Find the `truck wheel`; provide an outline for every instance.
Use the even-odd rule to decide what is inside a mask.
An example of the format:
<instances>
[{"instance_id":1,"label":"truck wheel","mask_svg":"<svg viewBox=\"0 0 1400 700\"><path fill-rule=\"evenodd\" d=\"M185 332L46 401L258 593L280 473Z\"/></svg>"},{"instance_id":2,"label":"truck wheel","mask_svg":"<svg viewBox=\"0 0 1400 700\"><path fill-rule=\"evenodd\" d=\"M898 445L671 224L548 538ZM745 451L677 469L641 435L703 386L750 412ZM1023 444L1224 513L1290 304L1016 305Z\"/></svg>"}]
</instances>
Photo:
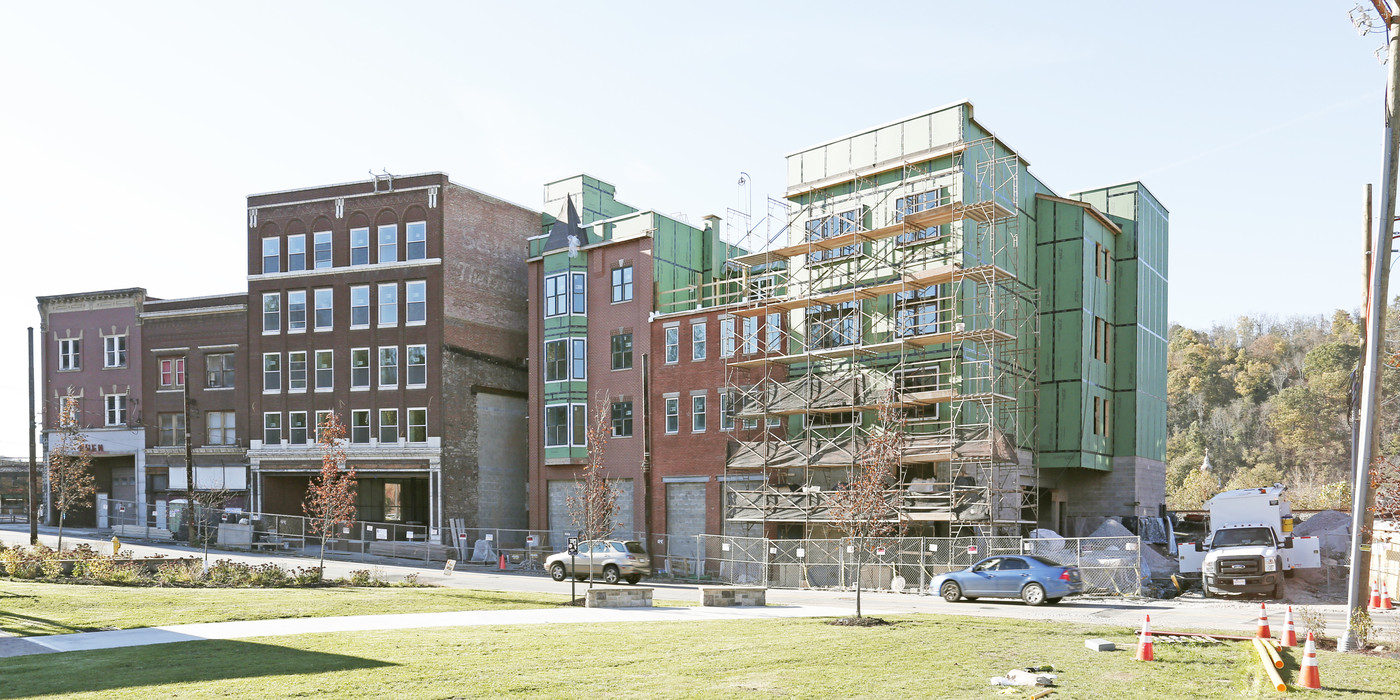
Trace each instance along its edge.
<instances>
[{"instance_id":1,"label":"truck wheel","mask_svg":"<svg viewBox=\"0 0 1400 700\"><path fill-rule=\"evenodd\" d=\"M560 562L556 562L550 566L550 577L555 581L563 581L566 576L565 566Z\"/></svg>"},{"instance_id":2,"label":"truck wheel","mask_svg":"<svg viewBox=\"0 0 1400 700\"><path fill-rule=\"evenodd\" d=\"M1280 601L1284 599L1285 595L1285 583L1283 577L1278 577L1272 593L1272 598Z\"/></svg>"},{"instance_id":3,"label":"truck wheel","mask_svg":"<svg viewBox=\"0 0 1400 700\"><path fill-rule=\"evenodd\" d=\"M1202 581L1202 597L1208 599L1214 597L1207 584Z\"/></svg>"}]
</instances>

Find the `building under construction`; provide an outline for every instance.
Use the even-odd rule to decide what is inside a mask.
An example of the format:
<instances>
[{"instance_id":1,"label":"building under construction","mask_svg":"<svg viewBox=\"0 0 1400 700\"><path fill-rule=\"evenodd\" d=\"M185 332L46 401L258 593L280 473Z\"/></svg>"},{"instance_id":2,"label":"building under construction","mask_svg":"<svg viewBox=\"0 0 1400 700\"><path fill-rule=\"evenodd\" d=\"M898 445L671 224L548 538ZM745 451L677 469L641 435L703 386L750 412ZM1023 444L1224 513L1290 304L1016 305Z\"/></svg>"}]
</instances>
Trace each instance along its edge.
<instances>
[{"instance_id":1,"label":"building under construction","mask_svg":"<svg viewBox=\"0 0 1400 700\"><path fill-rule=\"evenodd\" d=\"M726 360L725 421L742 422L730 443L725 468L727 532L775 537L822 537L833 533L832 493L849 481L871 436L889 428L876 419L881 404L893 405L904 417L902 457L887 482L891 512L909 535L1018 534L1045 525L1070 535L1104 515L1155 515L1164 488L1165 394L1166 212L1139 183L1060 197L1028 172L1028 162L973 118L971 105L962 102L790 154L785 202L769 202L770 236L739 242L749 253L733 259L711 297L729 309L720 319L721 351Z\"/></svg>"}]
</instances>

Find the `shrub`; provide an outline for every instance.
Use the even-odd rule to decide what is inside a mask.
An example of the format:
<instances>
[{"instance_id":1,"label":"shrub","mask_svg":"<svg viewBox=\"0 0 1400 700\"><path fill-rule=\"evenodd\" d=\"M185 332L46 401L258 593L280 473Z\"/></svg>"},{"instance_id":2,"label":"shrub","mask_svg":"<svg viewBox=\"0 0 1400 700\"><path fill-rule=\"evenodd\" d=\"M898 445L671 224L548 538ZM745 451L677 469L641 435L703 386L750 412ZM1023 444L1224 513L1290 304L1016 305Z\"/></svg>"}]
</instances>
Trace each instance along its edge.
<instances>
[{"instance_id":1,"label":"shrub","mask_svg":"<svg viewBox=\"0 0 1400 700\"><path fill-rule=\"evenodd\" d=\"M1322 611L1316 609L1305 607L1297 608L1298 620L1302 627L1302 636L1306 636L1309 632L1313 633L1315 638L1321 640L1326 629L1326 621Z\"/></svg>"},{"instance_id":2,"label":"shrub","mask_svg":"<svg viewBox=\"0 0 1400 700\"><path fill-rule=\"evenodd\" d=\"M298 586L315 586L322 583L322 571L317 567L298 567L292 574L293 579L292 584Z\"/></svg>"},{"instance_id":3,"label":"shrub","mask_svg":"<svg viewBox=\"0 0 1400 700\"><path fill-rule=\"evenodd\" d=\"M290 579L288 572L277 565L272 563L266 563L249 568L248 585L259 587L279 587L286 586Z\"/></svg>"},{"instance_id":4,"label":"shrub","mask_svg":"<svg viewBox=\"0 0 1400 700\"><path fill-rule=\"evenodd\" d=\"M18 579L36 579L43 573L43 552L48 549L41 545L28 552L19 546L10 548L0 553L0 563L3 563L9 576Z\"/></svg>"},{"instance_id":5,"label":"shrub","mask_svg":"<svg viewBox=\"0 0 1400 700\"><path fill-rule=\"evenodd\" d=\"M1363 649L1371 644L1376 631L1369 613L1366 609L1360 608L1352 612L1349 624L1349 629L1357 649Z\"/></svg>"},{"instance_id":6,"label":"shrub","mask_svg":"<svg viewBox=\"0 0 1400 700\"><path fill-rule=\"evenodd\" d=\"M360 570L350 571L349 584L353 586L367 586L370 584L371 574L369 570Z\"/></svg>"},{"instance_id":7,"label":"shrub","mask_svg":"<svg viewBox=\"0 0 1400 700\"><path fill-rule=\"evenodd\" d=\"M149 578L141 564L133 562L114 566L106 578L101 580L105 583L128 585L140 584L149 580Z\"/></svg>"},{"instance_id":8,"label":"shrub","mask_svg":"<svg viewBox=\"0 0 1400 700\"><path fill-rule=\"evenodd\" d=\"M194 583L200 578L202 571L202 565L198 562L172 562L159 564L154 577L158 585L165 586Z\"/></svg>"},{"instance_id":9,"label":"shrub","mask_svg":"<svg viewBox=\"0 0 1400 700\"><path fill-rule=\"evenodd\" d=\"M76 563L73 572L74 578L83 578L105 582L111 578L116 565L112 559L107 557L93 557Z\"/></svg>"},{"instance_id":10,"label":"shrub","mask_svg":"<svg viewBox=\"0 0 1400 700\"><path fill-rule=\"evenodd\" d=\"M248 585L251 575L251 569L249 565L224 559L216 561L207 571L206 578L208 584L215 586L226 586L231 587Z\"/></svg>"},{"instance_id":11,"label":"shrub","mask_svg":"<svg viewBox=\"0 0 1400 700\"><path fill-rule=\"evenodd\" d=\"M418 587L422 586L419 581L419 575L416 571L411 573L407 574L399 585L406 587Z\"/></svg>"}]
</instances>

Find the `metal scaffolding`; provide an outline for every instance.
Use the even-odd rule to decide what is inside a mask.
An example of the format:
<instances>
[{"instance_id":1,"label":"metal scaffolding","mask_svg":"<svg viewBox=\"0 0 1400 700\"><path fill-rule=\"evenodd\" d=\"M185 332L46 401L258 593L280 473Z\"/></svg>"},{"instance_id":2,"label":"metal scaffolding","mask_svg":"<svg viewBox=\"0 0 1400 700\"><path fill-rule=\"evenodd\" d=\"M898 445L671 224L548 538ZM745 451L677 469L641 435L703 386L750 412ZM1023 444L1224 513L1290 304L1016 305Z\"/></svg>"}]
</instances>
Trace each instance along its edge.
<instances>
[{"instance_id":1,"label":"metal scaffolding","mask_svg":"<svg viewBox=\"0 0 1400 700\"><path fill-rule=\"evenodd\" d=\"M727 380L722 420L734 432L726 462L727 523L761 528L763 535L824 536L832 523L828 496L849 479L868 437L877 430L877 406L888 400L905 413L906 443L888 498L911 536L1016 535L1035 526L1038 512L1035 455L1036 362L1038 327L1036 290L1021 277L1033 258L1020 239L1021 159L993 137L956 143L947 153L801 194L786 223L790 245L734 259L741 299L720 325Z\"/></svg>"}]
</instances>

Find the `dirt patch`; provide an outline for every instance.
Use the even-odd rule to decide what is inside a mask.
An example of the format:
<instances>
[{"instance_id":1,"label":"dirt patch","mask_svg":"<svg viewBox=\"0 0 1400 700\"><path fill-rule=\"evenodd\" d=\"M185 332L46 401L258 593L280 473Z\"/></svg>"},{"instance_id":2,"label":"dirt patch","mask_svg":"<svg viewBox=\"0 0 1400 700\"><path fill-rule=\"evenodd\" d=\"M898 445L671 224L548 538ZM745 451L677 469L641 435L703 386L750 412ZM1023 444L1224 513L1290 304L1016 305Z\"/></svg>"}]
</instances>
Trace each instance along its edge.
<instances>
[{"instance_id":1,"label":"dirt patch","mask_svg":"<svg viewBox=\"0 0 1400 700\"><path fill-rule=\"evenodd\" d=\"M828 622L828 624L839 626L868 627L887 626L895 624L881 618L871 617L845 617L835 619Z\"/></svg>"},{"instance_id":2,"label":"dirt patch","mask_svg":"<svg viewBox=\"0 0 1400 700\"><path fill-rule=\"evenodd\" d=\"M575 598L573 600L557 604L558 607L586 607L586 600L583 598Z\"/></svg>"}]
</instances>

